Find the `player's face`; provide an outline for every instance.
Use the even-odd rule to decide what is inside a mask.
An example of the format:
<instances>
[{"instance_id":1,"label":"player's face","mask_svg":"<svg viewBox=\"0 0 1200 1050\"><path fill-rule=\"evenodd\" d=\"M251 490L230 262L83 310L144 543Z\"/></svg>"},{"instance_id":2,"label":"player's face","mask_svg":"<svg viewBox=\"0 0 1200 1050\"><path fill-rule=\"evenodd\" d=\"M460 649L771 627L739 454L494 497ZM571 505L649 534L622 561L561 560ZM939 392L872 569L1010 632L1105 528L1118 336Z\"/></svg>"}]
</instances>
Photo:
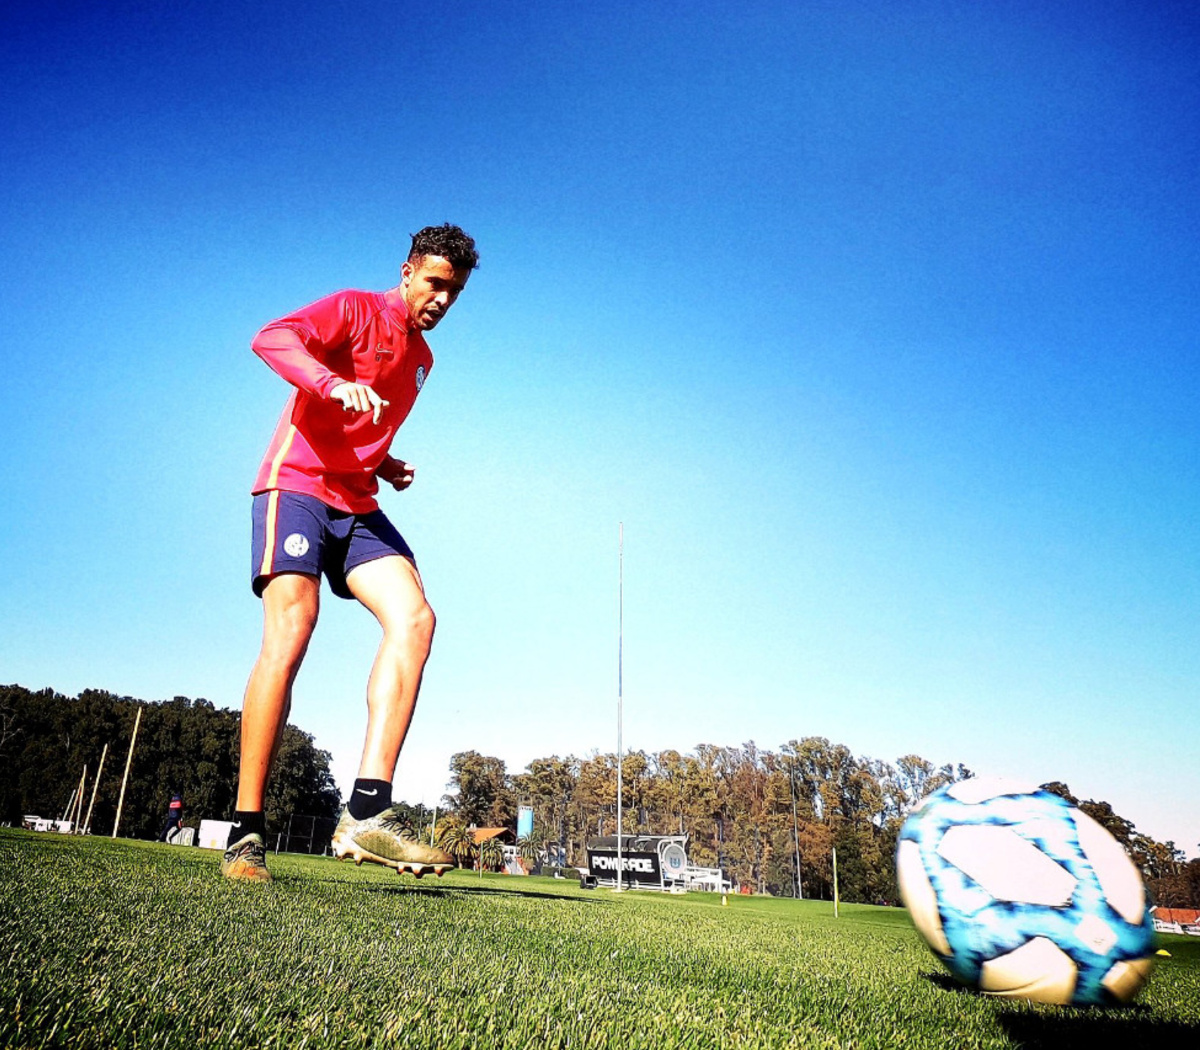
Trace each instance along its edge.
<instances>
[{"instance_id":1,"label":"player's face","mask_svg":"<svg viewBox=\"0 0 1200 1050\"><path fill-rule=\"evenodd\" d=\"M409 315L416 327L423 331L431 330L437 325L456 300L466 284L470 273L470 269L457 269L445 258L438 256L426 256L414 261L406 261L401 268L402 279L401 286Z\"/></svg>"}]
</instances>

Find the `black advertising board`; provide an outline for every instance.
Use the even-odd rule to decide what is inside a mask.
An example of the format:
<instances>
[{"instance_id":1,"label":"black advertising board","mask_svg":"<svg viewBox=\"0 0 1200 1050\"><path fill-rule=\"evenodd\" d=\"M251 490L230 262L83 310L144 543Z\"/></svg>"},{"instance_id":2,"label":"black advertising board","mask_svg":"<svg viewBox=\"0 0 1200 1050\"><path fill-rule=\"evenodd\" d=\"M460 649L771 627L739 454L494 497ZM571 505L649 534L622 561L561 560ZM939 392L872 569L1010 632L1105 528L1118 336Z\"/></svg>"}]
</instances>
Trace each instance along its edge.
<instances>
[{"instance_id":1,"label":"black advertising board","mask_svg":"<svg viewBox=\"0 0 1200 1050\"><path fill-rule=\"evenodd\" d=\"M621 856L622 882L651 884L657 887L662 883L657 852L624 851ZM618 859L616 850L589 849L587 854L589 873L599 879L613 881L617 879Z\"/></svg>"}]
</instances>

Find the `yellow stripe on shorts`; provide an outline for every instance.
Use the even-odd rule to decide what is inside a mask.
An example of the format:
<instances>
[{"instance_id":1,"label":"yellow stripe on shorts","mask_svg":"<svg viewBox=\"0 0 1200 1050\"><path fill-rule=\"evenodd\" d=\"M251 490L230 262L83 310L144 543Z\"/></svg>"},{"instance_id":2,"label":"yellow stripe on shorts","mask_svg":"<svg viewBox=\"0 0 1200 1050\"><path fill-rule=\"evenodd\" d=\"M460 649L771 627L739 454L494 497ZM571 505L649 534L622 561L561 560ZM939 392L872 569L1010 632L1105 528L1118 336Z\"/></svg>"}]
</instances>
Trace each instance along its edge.
<instances>
[{"instance_id":1,"label":"yellow stripe on shorts","mask_svg":"<svg viewBox=\"0 0 1200 1050\"><path fill-rule=\"evenodd\" d=\"M265 528L263 560L259 572L259 576L271 576L273 569L273 556L274 552L279 494L279 490L270 490L268 504L265 519Z\"/></svg>"}]
</instances>

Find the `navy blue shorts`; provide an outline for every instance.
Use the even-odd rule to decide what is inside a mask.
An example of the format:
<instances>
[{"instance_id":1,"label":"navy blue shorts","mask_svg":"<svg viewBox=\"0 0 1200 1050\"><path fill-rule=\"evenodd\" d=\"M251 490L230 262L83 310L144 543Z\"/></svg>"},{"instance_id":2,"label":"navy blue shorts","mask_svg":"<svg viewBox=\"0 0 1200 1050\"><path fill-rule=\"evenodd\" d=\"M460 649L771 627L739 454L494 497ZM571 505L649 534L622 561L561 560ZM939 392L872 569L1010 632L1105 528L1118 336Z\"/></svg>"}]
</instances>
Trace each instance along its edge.
<instances>
[{"instance_id":1,"label":"navy blue shorts","mask_svg":"<svg viewBox=\"0 0 1200 1050\"><path fill-rule=\"evenodd\" d=\"M283 491L273 490L255 496L253 501L252 568L252 588L259 597L269 578L282 572L295 572L318 576L324 573L337 597L353 598L345 577L357 566L385 556L399 555L416 563L411 548L381 510L358 515L334 509L313 496Z\"/></svg>"}]
</instances>

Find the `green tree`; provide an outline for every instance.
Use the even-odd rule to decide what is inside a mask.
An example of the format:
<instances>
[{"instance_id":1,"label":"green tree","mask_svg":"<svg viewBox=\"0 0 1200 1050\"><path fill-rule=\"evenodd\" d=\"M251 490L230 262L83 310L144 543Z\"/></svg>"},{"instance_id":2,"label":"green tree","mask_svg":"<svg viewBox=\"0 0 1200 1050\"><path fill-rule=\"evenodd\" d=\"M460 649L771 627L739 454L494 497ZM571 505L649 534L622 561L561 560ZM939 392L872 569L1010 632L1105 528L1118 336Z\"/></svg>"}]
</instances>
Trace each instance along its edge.
<instances>
[{"instance_id":1,"label":"green tree","mask_svg":"<svg viewBox=\"0 0 1200 1050\"><path fill-rule=\"evenodd\" d=\"M163 826L172 792L179 791L184 799L185 825L195 827L203 817L224 818L232 812L235 802L240 718L237 712L214 707L208 700L177 697L162 703L148 703L98 690L86 690L73 699L45 690L35 693L16 685L0 687L0 712L9 711L11 719L2 795L3 819L17 822L24 813L61 817L86 765L85 809L90 804L104 748L108 744L92 817L92 833L111 834L130 743L139 709L142 715L125 795L120 834L130 837L155 838ZM267 804L268 821L283 822L292 811L323 818L335 817L339 800L329 769L329 754L316 748L311 736L287 725Z\"/></svg>"},{"instance_id":2,"label":"green tree","mask_svg":"<svg viewBox=\"0 0 1200 1050\"><path fill-rule=\"evenodd\" d=\"M479 846L479 856L481 867L489 871L500 871L504 864L504 855L502 843L495 837L484 840Z\"/></svg>"},{"instance_id":3,"label":"green tree","mask_svg":"<svg viewBox=\"0 0 1200 1050\"><path fill-rule=\"evenodd\" d=\"M472 751L458 752L451 757L449 786L451 790L444 797L444 801L464 823L479 826L510 826L515 818L514 800L503 760Z\"/></svg>"},{"instance_id":4,"label":"green tree","mask_svg":"<svg viewBox=\"0 0 1200 1050\"><path fill-rule=\"evenodd\" d=\"M454 817L438 824L438 846L454 857L460 867L470 867L477 851L472 831L461 818Z\"/></svg>"},{"instance_id":5,"label":"green tree","mask_svg":"<svg viewBox=\"0 0 1200 1050\"><path fill-rule=\"evenodd\" d=\"M616 774L616 755L594 753L580 761L575 797L578 820L584 840L604 834L615 834Z\"/></svg>"},{"instance_id":6,"label":"green tree","mask_svg":"<svg viewBox=\"0 0 1200 1050\"><path fill-rule=\"evenodd\" d=\"M536 866L540 860L542 849L542 843L534 833L520 838L517 843L518 853L521 859L527 861L529 866Z\"/></svg>"},{"instance_id":7,"label":"green tree","mask_svg":"<svg viewBox=\"0 0 1200 1050\"><path fill-rule=\"evenodd\" d=\"M547 841L559 842L570 851L578 837L578 824L574 803L577 784L577 760L570 756L565 759L553 756L545 759L536 759L530 762L525 773L511 777L513 792L521 804L529 803L533 808L535 825L549 829Z\"/></svg>"},{"instance_id":8,"label":"green tree","mask_svg":"<svg viewBox=\"0 0 1200 1050\"><path fill-rule=\"evenodd\" d=\"M1104 801L1085 800L1078 803L1078 808L1092 818L1109 832L1119 842L1128 849L1135 835L1135 829L1133 823L1115 813L1111 805Z\"/></svg>"},{"instance_id":9,"label":"green tree","mask_svg":"<svg viewBox=\"0 0 1200 1050\"><path fill-rule=\"evenodd\" d=\"M1200 857L1184 863L1177 864L1170 873L1148 879L1148 886L1156 904L1170 908L1200 909Z\"/></svg>"},{"instance_id":10,"label":"green tree","mask_svg":"<svg viewBox=\"0 0 1200 1050\"><path fill-rule=\"evenodd\" d=\"M832 849L837 846L842 899L864 901L897 900L893 861L898 830L910 809L932 790L972 775L963 765L937 765L911 753L891 763L853 754L847 746L813 736L791 740L774 753L750 741L738 748L699 743L690 754L668 749L651 755L635 750L623 756L623 825L627 833L688 834L688 855L694 865L722 868L737 881L769 894L794 894L798 875L804 897L832 896ZM593 752L584 759L551 757L532 761L524 772L506 779L501 763L469 751L455 756L452 781L460 814L495 812L494 800L506 793L534 807L536 833L523 846L526 857L555 841L568 844L568 858L578 864L589 838L616 832L616 754ZM1114 833L1149 879L1174 901L1188 896L1184 856L1170 843L1162 844L1140 834L1106 803L1076 800L1063 783L1048 785Z\"/></svg>"}]
</instances>

